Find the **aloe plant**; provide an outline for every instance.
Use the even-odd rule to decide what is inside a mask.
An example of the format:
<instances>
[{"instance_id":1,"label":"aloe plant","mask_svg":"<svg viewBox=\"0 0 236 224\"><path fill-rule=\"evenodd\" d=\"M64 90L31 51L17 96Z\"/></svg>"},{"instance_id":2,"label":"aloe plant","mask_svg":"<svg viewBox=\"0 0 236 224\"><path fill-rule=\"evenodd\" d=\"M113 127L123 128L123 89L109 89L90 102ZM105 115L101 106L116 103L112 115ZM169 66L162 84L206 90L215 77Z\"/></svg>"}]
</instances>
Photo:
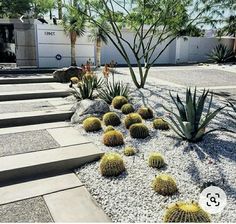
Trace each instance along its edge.
<instances>
[{"instance_id":1,"label":"aloe plant","mask_svg":"<svg viewBox=\"0 0 236 224\"><path fill-rule=\"evenodd\" d=\"M176 107L178 111L179 115L171 110L163 106L165 110L172 114L175 118L175 119L171 116L169 117L171 122L169 124L176 134L181 137L181 138L190 142L196 142L202 140L203 136L210 132L214 131L219 129L214 129L207 132L206 133L205 129L209 124L210 122L224 107L219 108L211 113L211 109L213 97L213 93L211 94L210 101L208 107L206 105L206 100L209 94L209 90L204 90L201 96L197 97L197 89L195 88L193 95L189 87L186 91L186 101L182 102L178 94L177 95L176 100L172 95L170 91L170 96ZM206 113L204 113L204 109L207 109Z\"/></svg>"}]
</instances>

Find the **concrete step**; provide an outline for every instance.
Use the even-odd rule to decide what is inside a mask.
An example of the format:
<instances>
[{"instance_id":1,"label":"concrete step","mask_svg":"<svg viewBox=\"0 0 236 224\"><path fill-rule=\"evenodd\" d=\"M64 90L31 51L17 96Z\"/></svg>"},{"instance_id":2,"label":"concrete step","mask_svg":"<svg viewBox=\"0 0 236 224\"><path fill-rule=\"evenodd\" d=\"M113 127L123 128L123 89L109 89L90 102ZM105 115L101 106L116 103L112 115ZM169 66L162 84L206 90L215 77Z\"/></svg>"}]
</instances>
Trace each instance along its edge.
<instances>
[{"instance_id":1,"label":"concrete step","mask_svg":"<svg viewBox=\"0 0 236 224\"><path fill-rule=\"evenodd\" d=\"M51 76L38 76L40 77L35 76L33 77L27 77L11 78L0 78L0 85L7 84L16 84L33 83L43 83L56 82L58 81Z\"/></svg>"},{"instance_id":2,"label":"concrete step","mask_svg":"<svg viewBox=\"0 0 236 224\"><path fill-rule=\"evenodd\" d=\"M13 182L21 182L25 179L45 175L56 175L64 172L68 172L86 163L91 162L100 158L103 154L94 144L90 143L84 143L82 144L74 145L63 147L42 151L32 152L21 154L12 155L10 156L0 157L0 186L4 186L8 185Z\"/></svg>"},{"instance_id":3,"label":"concrete step","mask_svg":"<svg viewBox=\"0 0 236 224\"><path fill-rule=\"evenodd\" d=\"M9 127L19 126L24 125L28 125L46 123L54 122L63 121L69 120L73 114L73 112L69 110L65 110L65 107L57 107L57 109L56 110L48 111L37 111L27 112L9 113L1 114L0 119L0 128Z\"/></svg>"}]
</instances>

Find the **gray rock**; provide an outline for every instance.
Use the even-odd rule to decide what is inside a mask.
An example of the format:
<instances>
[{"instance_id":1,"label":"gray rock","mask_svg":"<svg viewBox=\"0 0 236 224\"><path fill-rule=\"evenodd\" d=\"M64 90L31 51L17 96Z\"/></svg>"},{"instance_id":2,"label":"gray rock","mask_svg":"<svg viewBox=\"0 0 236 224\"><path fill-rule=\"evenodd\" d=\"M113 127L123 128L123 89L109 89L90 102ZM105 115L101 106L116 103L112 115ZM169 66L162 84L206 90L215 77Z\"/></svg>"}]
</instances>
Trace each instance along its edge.
<instances>
[{"instance_id":1,"label":"gray rock","mask_svg":"<svg viewBox=\"0 0 236 224\"><path fill-rule=\"evenodd\" d=\"M110 111L109 105L103 100L101 99L92 100L86 99L76 103L72 109L75 112L71 119L71 122L74 123L80 123L86 118L90 116L94 116L99 117L105 113Z\"/></svg>"},{"instance_id":2,"label":"gray rock","mask_svg":"<svg viewBox=\"0 0 236 224\"><path fill-rule=\"evenodd\" d=\"M53 72L53 77L58 81L63 83L65 82L69 82L70 80L70 78L75 77L79 77L77 78L82 79L82 68L74 66L70 66L69 68L65 68L59 69Z\"/></svg>"}]
</instances>

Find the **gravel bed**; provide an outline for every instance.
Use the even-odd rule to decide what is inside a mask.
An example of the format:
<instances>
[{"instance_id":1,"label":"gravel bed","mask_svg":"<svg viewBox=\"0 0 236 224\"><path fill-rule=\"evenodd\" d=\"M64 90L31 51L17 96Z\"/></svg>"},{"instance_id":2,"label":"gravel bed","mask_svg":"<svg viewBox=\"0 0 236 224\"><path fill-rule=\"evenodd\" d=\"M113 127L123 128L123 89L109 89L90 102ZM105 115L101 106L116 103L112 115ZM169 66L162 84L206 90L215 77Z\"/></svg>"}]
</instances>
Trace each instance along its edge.
<instances>
[{"instance_id":1,"label":"gravel bed","mask_svg":"<svg viewBox=\"0 0 236 224\"><path fill-rule=\"evenodd\" d=\"M143 140L131 139L123 124L116 128L123 132L126 145L132 145L137 149L138 153L132 157L125 157L123 154L127 172L116 178L103 178L99 172L99 162L94 162L86 165L76 170L78 176L98 203L111 218L115 222L162 222L163 215L168 204L181 200L193 200L198 201L199 194L207 182L213 182L220 187L225 190L228 197L228 203L222 214L212 215L212 222L236 222L236 171L236 156L235 152L236 146L236 135L218 131L208 135L200 143L194 144L188 143L177 138L173 131L158 131L152 128L152 121L145 121L150 131L150 137ZM167 86L159 86L155 79L150 78L145 89L137 90L132 85L131 102L137 107L144 104L148 105L156 112L156 116L165 116L166 112L162 109L161 104L170 107L170 101L168 91L171 90L175 96L177 91L182 98L185 94L185 89L181 89ZM154 192L151 187L151 182L156 175L164 172L170 174L175 178L179 189L179 193L169 197L162 196ZM124 147L107 147L102 144L102 131L95 133L87 133L83 130L82 125L76 125L76 127L82 135L87 137L93 141L102 151L107 152L115 151L122 154ZM162 153L168 166L160 170L148 167L147 163L147 159L150 153L156 151ZM212 124L211 128L221 125L236 129L231 120L225 116L226 112L222 112L215 120ZM215 108L222 105L219 98L215 99L213 106ZM126 76L118 76L122 79L131 83L130 79ZM121 115L122 119L125 117Z\"/></svg>"}]
</instances>

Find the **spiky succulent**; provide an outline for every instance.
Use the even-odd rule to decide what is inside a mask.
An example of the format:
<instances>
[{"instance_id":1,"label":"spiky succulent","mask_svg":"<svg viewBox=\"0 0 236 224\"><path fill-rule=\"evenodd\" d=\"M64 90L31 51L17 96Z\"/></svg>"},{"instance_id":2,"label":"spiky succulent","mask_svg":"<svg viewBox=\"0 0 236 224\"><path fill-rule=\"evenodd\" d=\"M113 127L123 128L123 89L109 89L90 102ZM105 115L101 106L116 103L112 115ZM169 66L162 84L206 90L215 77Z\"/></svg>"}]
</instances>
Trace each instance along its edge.
<instances>
[{"instance_id":1,"label":"spiky succulent","mask_svg":"<svg viewBox=\"0 0 236 224\"><path fill-rule=\"evenodd\" d=\"M228 61L234 57L234 52L229 48L225 45L221 44L220 44L216 46L208 56L209 56L209 60L213 62L219 63L223 63Z\"/></svg>"},{"instance_id":2,"label":"spiky succulent","mask_svg":"<svg viewBox=\"0 0 236 224\"><path fill-rule=\"evenodd\" d=\"M112 130L114 131L109 131L105 133L104 132L103 139L103 143L107 146L113 146L111 147L116 146L122 145L124 144L124 140L123 135L122 133L116 130Z\"/></svg>"},{"instance_id":3,"label":"spiky succulent","mask_svg":"<svg viewBox=\"0 0 236 224\"><path fill-rule=\"evenodd\" d=\"M155 129L164 130L169 130L169 126L167 121L166 121L162 118L156 118L153 122L153 126Z\"/></svg>"},{"instance_id":4,"label":"spiky succulent","mask_svg":"<svg viewBox=\"0 0 236 224\"><path fill-rule=\"evenodd\" d=\"M136 153L134 148L130 146L126 147L125 147L124 151L124 155L127 156L131 156L135 154Z\"/></svg>"},{"instance_id":5,"label":"spiky succulent","mask_svg":"<svg viewBox=\"0 0 236 224\"><path fill-rule=\"evenodd\" d=\"M128 130L129 128L132 124L138 123L142 123L142 117L137 113L131 113L127 115L126 116L124 122L125 125Z\"/></svg>"},{"instance_id":6,"label":"spiky succulent","mask_svg":"<svg viewBox=\"0 0 236 224\"><path fill-rule=\"evenodd\" d=\"M203 136L209 133L218 129L211 130L205 133L205 129L209 124L210 122L224 107L218 109L213 112L210 112L213 98L213 94L212 92L208 107L206 108L205 107L206 100L210 90L204 90L200 97L197 100L196 87L193 96L189 87L186 91L186 102L184 103L179 99L178 93L176 99L170 94L172 100L177 108L179 115L171 110L163 106L165 110L172 114L176 119L171 116L169 117L172 123L173 124L169 124L175 133L183 139L192 142L196 142L202 140ZM204 113L205 108L207 113Z\"/></svg>"},{"instance_id":7,"label":"spiky succulent","mask_svg":"<svg viewBox=\"0 0 236 224\"><path fill-rule=\"evenodd\" d=\"M211 220L208 214L200 207L198 203L194 202L178 202L174 204L173 204L168 207L164 216L164 222L170 223L174 222L187 223L185 222L200 223L204 223L211 222Z\"/></svg>"},{"instance_id":8,"label":"spiky succulent","mask_svg":"<svg viewBox=\"0 0 236 224\"><path fill-rule=\"evenodd\" d=\"M122 113L125 114L129 114L134 112L135 110L132 104L126 103L128 104L124 104L121 108Z\"/></svg>"},{"instance_id":9,"label":"spiky succulent","mask_svg":"<svg viewBox=\"0 0 236 224\"><path fill-rule=\"evenodd\" d=\"M124 104L128 103L127 97L126 99L124 96L117 96L112 100L112 104L115 109L121 109L121 108Z\"/></svg>"},{"instance_id":10,"label":"spiky succulent","mask_svg":"<svg viewBox=\"0 0 236 224\"><path fill-rule=\"evenodd\" d=\"M141 123L137 123L132 125L131 125L129 129L130 135L133 138L141 138L143 139L149 136L149 131L146 125Z\"/></svg>"},{"instance_id":11,"label":"spiky succulent","mask_svg":"<svg viewBox=\"0 0 236 224\"><path fill-rule=\"evenodd\" d=\"M160 174L160 175L155 177L152 183L153 190L160 194L164 196L172 195L176 193L178 191L177 186L175 181L170 175L164 174Z\"/></svg>"},{"instance_id":12,"label":"spiky succulent","mask_svg":"<svg viewBox=\"0 0 236 224\"><path fill-rule=\"evenodd\" d=\"M101 122L98 118L94 117L90 117L86 119L83 122L83 126L86 132L93 132L98 131L102 128L101 123Z\"/></svg>"},{"instance_id":13,"label":"spiky succulent","mask_svg":"<svg viewBox=\"0 0 236 224\"><path fill-rule=\"evenodd\" d=\"M103 121L106 126L110 125L115 126L117 126L121 123L120 118L117 114L118 113L113 112L109 112L105 114L104 113L103 120Z\"/></svg>"},{"instance_id":14,"label":"spiky succulent","mask_svg":"<svg viewBox=\"0 0 236 224\"><path fill-rule=\"evenodd\" d=\"M156 152L152 152L149 156L148 160L148 164L150 167L157 168L162 168L165 164L163 156L160 153Z\"/></svg>"},{"instance_id":15,"label":"spiky succulent","mask_svg":"<svg viewBox=\"0 0 236 224\"><path fill-rule=\"evenodd\" d=\"M140 116L144 119L149 119L153 118L153 110L151 108L147 107L142 107L138 109L137 113L141 115Z\"/></svg>"},{"instance_id":16,"label":"spiky succulent","mask_svg":"<svg viewBox=\"0 0 236 224\"><path fill-rule=\"evenodd\" d=\"M115 128L111 125L109 125L105 128L104 133L108 133L107 132L115 130Z\"/></svg>"},{"instance_id":17,"label":"spiky succulent","mask_svg":"<svg viewBox=\"0 0 236 224\"><path fill-rule=\"evenodd\" d=\"M106 177L113 176L117 176L124 172L125 171L125 167L124 162L121 156L117 153L105 153L100 162L100 169L102 176L108 176Z\"/></svg>"}]
</instances>

